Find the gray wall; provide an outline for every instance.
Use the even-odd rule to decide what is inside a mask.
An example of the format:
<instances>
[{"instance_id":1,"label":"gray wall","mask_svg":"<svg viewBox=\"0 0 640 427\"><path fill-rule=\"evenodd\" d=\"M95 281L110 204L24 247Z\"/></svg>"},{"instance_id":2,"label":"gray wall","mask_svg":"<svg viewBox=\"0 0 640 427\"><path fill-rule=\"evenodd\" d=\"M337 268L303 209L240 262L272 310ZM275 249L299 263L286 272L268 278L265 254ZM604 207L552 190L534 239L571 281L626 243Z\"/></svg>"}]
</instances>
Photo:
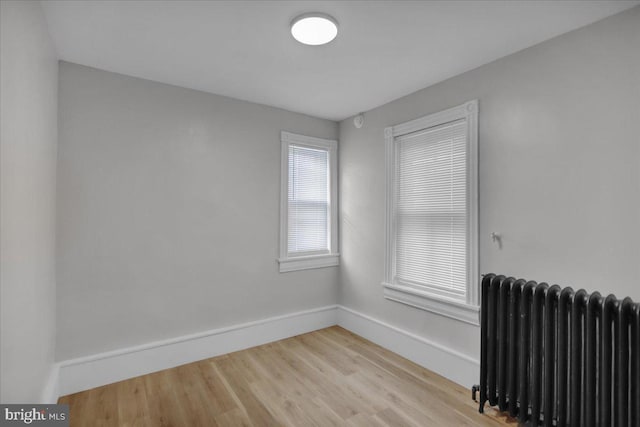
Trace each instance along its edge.
<instances>
[{"instance_id":1,"label":"gray wall","mask_svg":"<svg viewBox=\"0 0 640 427\"><path fill-rule=\"evenodd\" d=\"M276 260L278 256L280 171L280 130L320 137L337 138L337 123L273 108L61 62L60 67L60 132L58 190L58 361L282 314L337 303L337 267L279 274Z\"/></svg>"},{"instance_id":2,"label":"gray wall","mask_svg":"<svg viewBox=\"0 0 640 427\"><path fill-rule=\"evenodd\" d=\"M384 256L384 128L475 99L479 99L480 215L480 270L609 293L640 299L640 6L626 12L537 45L367 112L363 129L355 129L350 119L340 123L341 263L340 303L473 357L479 356L479 332L475 327L384 299L382 288ZM499 249L488 236L493 231L503 233L504 248Z\"/></svg>"},{"instance_id":3,"label":"gray wall","mask_svg":"<svg viewBox=\"0 0 640 427\"><path fill-rule=\"evenodd\" d=\"M53 365L55 336L55 200L57 125L57 61L39 2L17 2L1 1L0 7L0 247L0 402L7 403L39 402Z\"/></svg>"}]
</instances>

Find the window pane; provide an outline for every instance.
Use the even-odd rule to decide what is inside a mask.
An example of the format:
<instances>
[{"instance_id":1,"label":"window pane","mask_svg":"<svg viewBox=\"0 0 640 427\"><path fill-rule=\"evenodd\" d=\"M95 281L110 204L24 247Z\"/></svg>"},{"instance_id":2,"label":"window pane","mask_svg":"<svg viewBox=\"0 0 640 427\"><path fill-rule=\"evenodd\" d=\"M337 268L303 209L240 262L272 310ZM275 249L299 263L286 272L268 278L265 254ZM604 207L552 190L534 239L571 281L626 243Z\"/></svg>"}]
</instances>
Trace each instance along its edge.
<instances>
[{"instance_id":1,"label":"window pane","mask_svg":"<svg viewBox=\"0 0 640 427\"><path fill-rule=\"evenodd\" d=\"M290 145L288 155L288 254L295 254L329 252L329 154L326 150Z\"/></svg>"},{"instance_id":2,"label":"window pane","mask_svg":"<svg viewBox=\"0 0 640 427\"><path fill-rule=\"evenodd\" d=\"M395 281L413 286L426 288L435 293L464 301L466 297L467 263L467 185L466 120L453 122L396 138L396 198L395 202L396 240L396 256Z\"/></svg>"}]
</instances>

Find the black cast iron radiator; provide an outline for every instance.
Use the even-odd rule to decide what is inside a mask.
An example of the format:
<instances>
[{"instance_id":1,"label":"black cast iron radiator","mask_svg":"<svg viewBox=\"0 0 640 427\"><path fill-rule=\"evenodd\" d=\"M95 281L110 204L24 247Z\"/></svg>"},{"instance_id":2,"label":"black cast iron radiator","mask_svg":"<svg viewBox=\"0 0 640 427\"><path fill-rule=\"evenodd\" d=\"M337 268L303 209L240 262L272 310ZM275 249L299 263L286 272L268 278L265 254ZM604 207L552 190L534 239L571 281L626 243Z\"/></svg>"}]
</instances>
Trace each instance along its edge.
<instances>
[{"instance_id":1,"label":"black cast iron radiator","mask_svg":"<svg viewBox=\"0 0 640 427\"><path fill-rule=\"evenodd\" d=\"M522 424L552 426L597 426L640 427L640 305L627 298L620 300L612 295L604 297L597 292L590 294L584 291L494 275L486 274L482 281L481 328L481 360L480 385L473 388L480 391L480 413L486 403L508 413Z\"/></svg>"}]
</instances>

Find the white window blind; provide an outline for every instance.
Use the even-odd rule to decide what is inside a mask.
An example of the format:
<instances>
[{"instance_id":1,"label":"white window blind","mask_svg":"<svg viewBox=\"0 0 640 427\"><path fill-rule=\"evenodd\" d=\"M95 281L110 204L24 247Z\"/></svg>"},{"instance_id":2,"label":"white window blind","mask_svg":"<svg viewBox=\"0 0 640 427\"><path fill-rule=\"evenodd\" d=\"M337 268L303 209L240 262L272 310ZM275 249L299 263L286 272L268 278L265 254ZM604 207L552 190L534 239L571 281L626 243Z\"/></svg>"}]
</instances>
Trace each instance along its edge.
<instances>
[{"instance_id":1,"label":"white window blind","mask_svg":"<svg viewBox=\"0 0 640 427\"><path fill-rule=\"evenodd\" d=\"M330 183L329 152L326 150L290 144L288 152L288 233L287 252L289 256L296 256L329 253L330 249Z\"/></svg>"},{"instance_id":2,"label":"white window blind","mask_svg":"<svg viewBox=\"0 0 640 427\"><path fill-rule=\"evenodd\" d=\"M339 266L337 214L337 141L281 131L281 189L279 270L281 273L307 269Z\"/></svg>"},{"instance_id":3,"label":"white window blind","mask_svg":"<svg viewBox=\"0 0 640 427\"><path fill-rule=\"evenodd\" d=\"M395 222L396 231L395 246L395 273L394 282L412 287L427 288L429 292L457 300L465 301L467 289L467 237L468 233L467 184L467 121L462 119L422 130L395 138Z\"/></svg>"}]
</instances>

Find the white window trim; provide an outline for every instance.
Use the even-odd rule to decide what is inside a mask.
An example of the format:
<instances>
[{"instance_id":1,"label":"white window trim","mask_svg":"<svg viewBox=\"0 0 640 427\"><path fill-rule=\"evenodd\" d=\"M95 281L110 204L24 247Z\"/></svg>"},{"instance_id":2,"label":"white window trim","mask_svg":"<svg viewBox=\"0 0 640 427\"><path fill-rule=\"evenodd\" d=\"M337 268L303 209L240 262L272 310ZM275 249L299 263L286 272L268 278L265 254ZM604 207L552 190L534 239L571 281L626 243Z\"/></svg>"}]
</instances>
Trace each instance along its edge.
<instances>
[{"instance_id":1,"label":"white window trim","mask_svg":"<svg viewBox=\"0 0 640 427\"><path fill-rule=\"evenodd\" d=\"M286 272L335 266L339 265L338 240L338 231L337 220L338 216L337 179L337 141L281 131L281 162L280 217L280 252L278 260L280 273ZM291 144L327 150L329 154L329 164L330 200L331 208L329 213L330 229L330 252L316 255L310 255L290 257L288 253L288 151Z\"/></svg>"},{"instance_id":2,"label":"white window trim","mask_svg":"<svg viewBox=\"0 0 640 427\"><path fill-rule=\"evenodd\" d=\"M472 100L461 105L398 125L385 128L386 160L386 197L385 264L383 288L385 298L479 326L479 291L478 268L478 100ZM467 202L469 223L467 233L469 245L468 247L467 298L466 302L453 300L394 282L395 246L395 220L394 216L395 186L395 160L394 139L400 136L460 119L466 119L467 126L468 172L468 198Z\"/></svg>"}]
</instances>

